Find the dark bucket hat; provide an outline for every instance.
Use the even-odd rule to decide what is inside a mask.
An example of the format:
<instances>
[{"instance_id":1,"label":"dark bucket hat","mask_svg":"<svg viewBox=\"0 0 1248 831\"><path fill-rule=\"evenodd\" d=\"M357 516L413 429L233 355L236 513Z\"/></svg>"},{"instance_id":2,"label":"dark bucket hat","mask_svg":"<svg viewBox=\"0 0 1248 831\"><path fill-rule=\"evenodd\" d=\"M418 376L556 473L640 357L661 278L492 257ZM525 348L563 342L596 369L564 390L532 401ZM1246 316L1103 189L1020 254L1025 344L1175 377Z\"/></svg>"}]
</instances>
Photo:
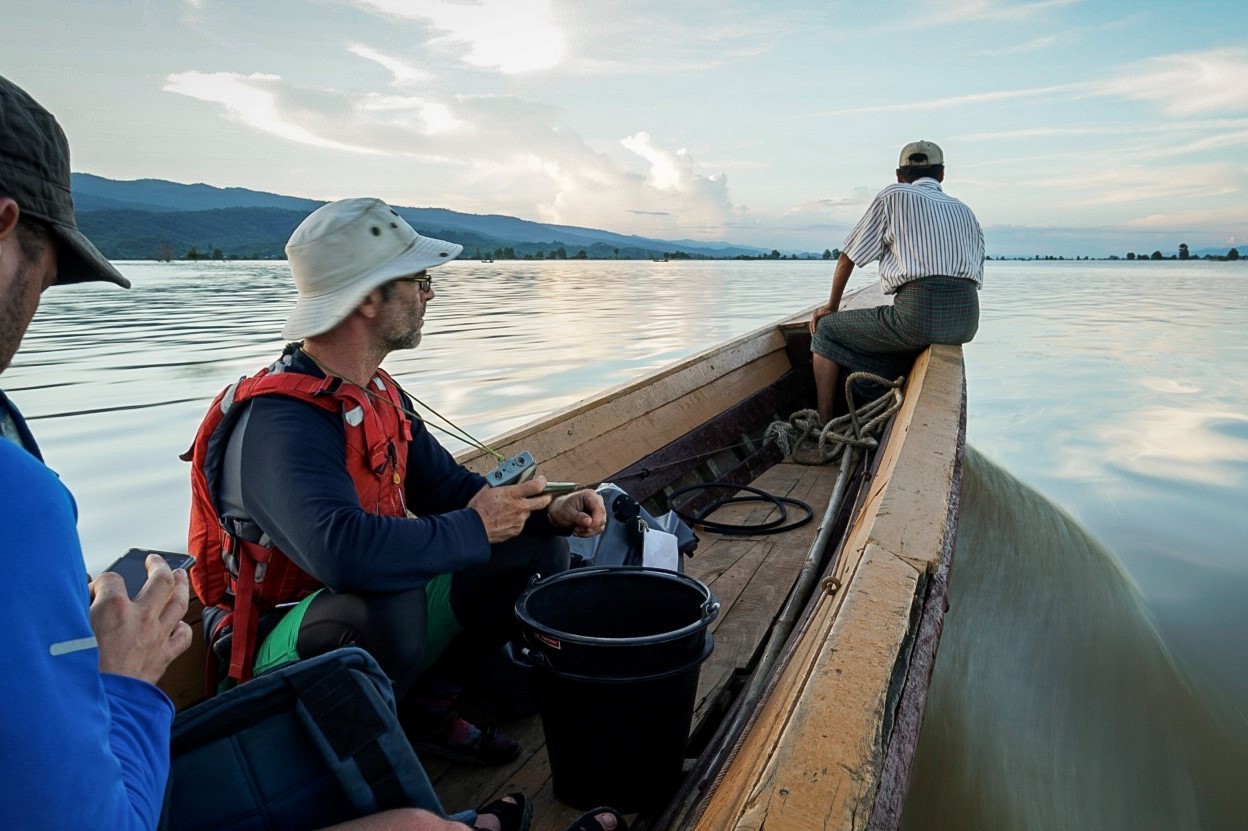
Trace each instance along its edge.
<instances>
[{"instance_id":1,"label":"dark bucket hat","mask_svg":"<svg viewBox=\"0 0 1248 831\"><path fill-rule=\"evenodd\" d=\"M71 194L69 146L64 133L53 116L17 85L0 75L0 194L14 199L23 212L46 223L58 239L58 284L100 280L106 280L127 288L131 285L77 228Z\"/></svg>"}]
</instances>

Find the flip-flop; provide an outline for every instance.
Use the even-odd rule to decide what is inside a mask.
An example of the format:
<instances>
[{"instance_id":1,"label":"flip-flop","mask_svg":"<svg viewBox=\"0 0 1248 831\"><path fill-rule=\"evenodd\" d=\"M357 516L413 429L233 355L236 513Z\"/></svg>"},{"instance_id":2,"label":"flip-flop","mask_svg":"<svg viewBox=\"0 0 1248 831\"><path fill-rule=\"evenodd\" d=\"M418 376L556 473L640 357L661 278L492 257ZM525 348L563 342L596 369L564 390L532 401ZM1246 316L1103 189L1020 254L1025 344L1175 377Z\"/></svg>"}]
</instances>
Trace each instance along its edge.
<instances>
[{"instance_id":1,"label":"flip-flop","mask_svg":"<svg viewBox=\"0 0 1248 831\"><path fill-rule=\"evenodd\" d=\"M500 831L528 831L533 811L533 803L520 792L507 794L506 798L500 798L476 810L478 815L492 815L499 819ZM515 801L508 803L507 798Z\"/></svg>"},{"instance_id":2,"label":"flip-flop","mask_svg":"<svg viewBox=\"0 0 1248 831\"><path fill-rule=\"evenodd\" d=\"M593 809L582 814L578 817L564 831L606 831L596 818L600 815L606 814L612 816L616 822L616 827L611 831L628 831L628 823L618 811L612 808L603 806Z\"/></svg>"}]
</instances>

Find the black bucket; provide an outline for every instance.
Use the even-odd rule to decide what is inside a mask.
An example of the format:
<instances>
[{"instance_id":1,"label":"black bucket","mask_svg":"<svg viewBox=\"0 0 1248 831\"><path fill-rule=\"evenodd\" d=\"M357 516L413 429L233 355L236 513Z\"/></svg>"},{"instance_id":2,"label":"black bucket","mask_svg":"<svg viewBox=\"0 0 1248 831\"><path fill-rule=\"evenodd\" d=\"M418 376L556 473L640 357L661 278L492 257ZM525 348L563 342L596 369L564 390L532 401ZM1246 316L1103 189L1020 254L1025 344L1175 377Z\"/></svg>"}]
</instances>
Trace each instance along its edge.
<instances>
[{"instance_id":1,"label":"black bucket","mask_svg":"<svg viewBox=\"0 0 1248 831\"><path fill-rule=\"evenodd\" d=\"M710 588L685 574L659 569L631 567L601 567L570 570L534 584L517 600L516 609L537 673L539 700L555 795L563 802L583 810L606 804L626 813L662 806L679 786L701 665L714 646L708 627L720 608Z\"/></svg>"}]
</instances>

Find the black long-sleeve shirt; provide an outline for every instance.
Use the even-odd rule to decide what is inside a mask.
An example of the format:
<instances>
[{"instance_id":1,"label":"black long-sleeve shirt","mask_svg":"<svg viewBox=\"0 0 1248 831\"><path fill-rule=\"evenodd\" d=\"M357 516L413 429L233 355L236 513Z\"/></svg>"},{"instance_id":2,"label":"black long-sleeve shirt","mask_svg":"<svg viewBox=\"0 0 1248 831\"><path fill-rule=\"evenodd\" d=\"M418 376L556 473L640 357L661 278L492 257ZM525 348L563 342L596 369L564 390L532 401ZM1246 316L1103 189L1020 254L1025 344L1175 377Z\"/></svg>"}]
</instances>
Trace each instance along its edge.
<instances>
[{"instance_id":1,"label":"black long-sleeve shirt","mask_svg":"<svg viewBox=\"0 0 1248 831\"><path fill-rule=\"evenodd\" d=\"M241 440L241 496L243 509L296 565L337 592L396 591L420 586L434 576L488 563L491 549L481 517L466 504L487 481L459 464L432 436L423 422L413 418L404 490L407 507L417 518L378 516L362 509L346 464L346 438L341 416L287 396L265 395L245 403L250 408ZM301 353L296 353L292 370L320 376L320 371Z\"/></svg>"}]
</instances>

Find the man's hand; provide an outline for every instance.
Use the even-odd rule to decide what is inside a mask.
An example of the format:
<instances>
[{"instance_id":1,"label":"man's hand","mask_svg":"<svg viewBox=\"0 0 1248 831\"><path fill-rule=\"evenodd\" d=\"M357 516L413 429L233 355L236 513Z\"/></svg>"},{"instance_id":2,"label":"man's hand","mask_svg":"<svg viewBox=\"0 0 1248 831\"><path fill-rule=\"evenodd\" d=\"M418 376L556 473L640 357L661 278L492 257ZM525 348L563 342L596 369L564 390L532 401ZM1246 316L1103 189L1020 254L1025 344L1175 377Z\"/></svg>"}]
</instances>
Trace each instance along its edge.
<instances>
[{"instance_id":1,"label":"man's hand","mask_svg":"<svg viewBox=\"0 0 1248 831\"><path fill-rule=\"evenodd\" d=\"M92 600L89 611L89 622L98 642L101 672L128 676L155 684L163 675L169 664L191 645L192 631L184 619L190 595L186 570L173 571L159 555L149 555L145 563L148 579L133 601L128 598L123 579L117 574L105 571L90 584Z\"/></svg>"},{"instance_id":2,"label":"man's hand","mask_svg":"<svg viewBox=\"0 0 1248 831\"><path fill-rule=\"evenodd\" d=\"M809 323L809 330L812 337L814 337L816 332L816 328L819 320L826 315L834 313L836 310L829 305L826 305L815 310Z\"/></svg>"},{"instance_id":3,"label":"man's hand","mask_svg":"<svg viewBox=\"0 0 1248 831\"><path fill-rule=\"evenodd\" d=\"M573 535L579 537L591 537L603 532L606 524L606 512L603 498L593 489L582 489L556 498L548 508L548 515L552 524L557 527L573 528Z\"/></svg>"},{"instance_id":4,"label":"man's hand","mask_svg":"<svg viewBox=\"0 0 1248 831\"><path fill-rule=\"evenodd\" d=\"M468 507L478 511L486 530L488 540L492 545L519 536L531 512L548 507L553 497L541 493L548 480L540 474L529 481L513 485L493 487L485 486L469 501Z\"/></svg>"}]
</instances>

